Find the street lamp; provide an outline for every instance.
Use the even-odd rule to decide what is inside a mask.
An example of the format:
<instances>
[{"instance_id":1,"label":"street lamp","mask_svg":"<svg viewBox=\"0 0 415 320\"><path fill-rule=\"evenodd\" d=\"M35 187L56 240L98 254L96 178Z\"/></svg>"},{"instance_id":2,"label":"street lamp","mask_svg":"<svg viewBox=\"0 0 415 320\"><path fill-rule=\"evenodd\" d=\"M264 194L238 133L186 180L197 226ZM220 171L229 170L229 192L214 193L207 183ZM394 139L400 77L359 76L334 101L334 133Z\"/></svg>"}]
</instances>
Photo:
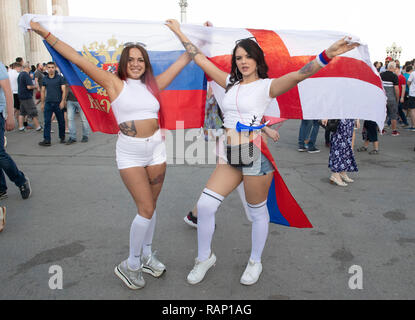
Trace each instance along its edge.
<instances>
[{"instance_id":1,"label":"street lamp","mask_svg":"<svg viewBox=\"0 0 415 320\"><path fill-rule=\"evenodd\" d=\"M181 9L181 23L186 23L186 9L188 5L187 0L180 0L179 3L179 5Z\"/></svg>"},{"instance_id":2,"label":"street lamp","mask_svg":"<svg viewBox=\"0 0 415 320\"><path fill-rule=\"evenodd\" d=\"M402 48L397 46L395 42L394 41L391 47L387 47L386 50L387 56L389 56L393 58L394 60L399 59L402 51Z\"/></svg>"}]
</instances>

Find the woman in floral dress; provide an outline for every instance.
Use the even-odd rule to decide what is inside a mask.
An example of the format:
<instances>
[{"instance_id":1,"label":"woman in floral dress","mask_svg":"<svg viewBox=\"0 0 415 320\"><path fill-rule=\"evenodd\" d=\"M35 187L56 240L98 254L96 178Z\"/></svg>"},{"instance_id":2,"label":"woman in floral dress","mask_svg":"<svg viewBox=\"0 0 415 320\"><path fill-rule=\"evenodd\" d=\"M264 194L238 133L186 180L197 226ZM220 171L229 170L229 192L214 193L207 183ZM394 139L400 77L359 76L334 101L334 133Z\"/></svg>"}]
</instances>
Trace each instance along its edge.
<instances>
[{"instance_id":1,"label":"woman in floral dress","mask_svg":"<svg viewBox=\"0 0 415 320\"><path fill-rule=\"evenodd\" d=\"M328 166L332 172L330 179L330 183L340 186L347 186L347 183L352 183L354 180L347 176L346 172L357 172L358 168L354 156L352 148L352 140L355 120L351 119L341 119L338 125L337 131L332 134L330 144L329 162Z\"/></svg>"}]
</instances>

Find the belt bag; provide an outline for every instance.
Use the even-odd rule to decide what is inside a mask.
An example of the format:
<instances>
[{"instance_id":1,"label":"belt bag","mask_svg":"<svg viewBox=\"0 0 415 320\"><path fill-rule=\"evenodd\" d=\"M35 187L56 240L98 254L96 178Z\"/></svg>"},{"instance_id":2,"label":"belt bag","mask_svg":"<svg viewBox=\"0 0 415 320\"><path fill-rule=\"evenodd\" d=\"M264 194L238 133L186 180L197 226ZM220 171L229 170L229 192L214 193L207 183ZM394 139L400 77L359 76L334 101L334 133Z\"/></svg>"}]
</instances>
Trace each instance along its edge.
<instances>
[{"instance_id":1,"label":"belt bag","mask_svg":"<svg viewBox=\"0 0 415 320\"><path fill-rule=\"evenodd\" d=\"M261 151L255 146L253 142L246 143L232 146L230 145L227 146L227 158L228 164L236 168L248 167L252 167L254 162L260 157Z\"/></svg>"}]
</instances>

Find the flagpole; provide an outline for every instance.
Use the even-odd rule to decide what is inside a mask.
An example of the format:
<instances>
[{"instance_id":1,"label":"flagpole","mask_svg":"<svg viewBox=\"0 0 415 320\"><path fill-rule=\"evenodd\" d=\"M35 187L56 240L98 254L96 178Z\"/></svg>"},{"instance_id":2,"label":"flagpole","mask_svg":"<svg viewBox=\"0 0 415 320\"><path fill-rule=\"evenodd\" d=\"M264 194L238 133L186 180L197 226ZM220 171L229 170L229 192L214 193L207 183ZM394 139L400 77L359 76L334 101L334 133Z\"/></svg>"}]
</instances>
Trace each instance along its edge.
<instances>
[{"instance_id":1,"label":"flagpole","mask_svg":"<svg viewBox=\"0 0 415 320\"><path fill-rule=\"evenodd\" d=\"M186 9L188 5L187 0L180 0L179 3L179 5L181 9L181 23L186 23L187 21L186 13Z\"/></svg>"}]
</instances>

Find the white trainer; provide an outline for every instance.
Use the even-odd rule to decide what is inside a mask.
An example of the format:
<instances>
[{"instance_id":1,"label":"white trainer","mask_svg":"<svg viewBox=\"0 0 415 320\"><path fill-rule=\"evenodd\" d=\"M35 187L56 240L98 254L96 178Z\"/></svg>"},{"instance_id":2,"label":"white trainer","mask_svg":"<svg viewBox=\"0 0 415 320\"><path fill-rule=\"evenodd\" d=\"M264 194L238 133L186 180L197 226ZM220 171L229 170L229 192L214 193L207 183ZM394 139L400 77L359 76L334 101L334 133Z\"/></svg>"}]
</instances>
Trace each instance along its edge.
<instances>
[{"instance_id":1,"label":"white trainer","mask_svg":"<svg viewBox=\"0 0 415 320\"><path fill-rule=\"evenodd\" d=\"M212 252L210 256L207 260L201 262L196 257L194 267L188 275L187 278L188 283L192 284L196 284L202 281L204 278L207 272L211 267L215 265L216 259L216 257L213 252Z\"/></svg>"},{"instance_id":2,"label":"white trainer","mask_svg":"<svg viewBox=\"0 0 415 320\"><path fill-rule=\"evenodd\" d=\"M256 262L250 259L249 260L248 264L240 280L241 284L246 285L251 285L255 284L258 280L262 271L262 266L261 262Z\"/></svg>"}]
</instances>

